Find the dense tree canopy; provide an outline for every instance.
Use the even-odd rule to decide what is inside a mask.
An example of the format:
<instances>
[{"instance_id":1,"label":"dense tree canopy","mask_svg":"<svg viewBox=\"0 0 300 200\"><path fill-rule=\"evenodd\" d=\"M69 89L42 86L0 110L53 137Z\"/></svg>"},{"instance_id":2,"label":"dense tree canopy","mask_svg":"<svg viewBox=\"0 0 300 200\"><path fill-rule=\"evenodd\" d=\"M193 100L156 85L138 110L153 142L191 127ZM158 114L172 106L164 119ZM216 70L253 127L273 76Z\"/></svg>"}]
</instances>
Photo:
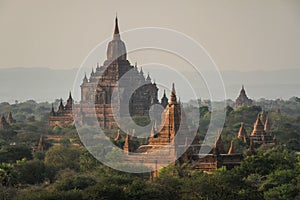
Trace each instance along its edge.
<instances>
[{"instance_id":1,"label":"dense tree canopy","mask_svg":"<svg viewBox=\"0 0 300 200\"><path fill-rule=\"evenodd\" d=\"M63 128L49 128L47 124L50 104L31 101L15 104L0 103L0 109L1 113L13 112L13 116L17 119L17 124L12 124L9 130L0 130L0 199L112 199L227 199L258 200L262 199L273 200L282 199L286 200L300 199L300 157L296 152L300 150L300 102L297 98L286 101L273 101L263 100L256 102L256 106L234 109L228 105L226 109L226 119L222 135L226 150L229 148L229 143L233 139L236 152L243 153L250 147L241 140L236 138L241 122L243 122L247 132L250 133L258 113L263 110L268 113L271 123L271 133L277 137L278 144L268 149L262 148L256 150L256 154L245 158L239 167L229 170L221 168L210 174L197 170L189 164L171 165L160 170L159 177L152 179L149 173L139 174L129 174L114 170L100 163L82 146L74 126ZM204 105L200 107L193 105L186 105L187 111L186 115L188 126L198 126L198 138L203 139L210 121L211 114L209 105ZM36 150L40 135L57 135L66 136L61 141L44 141L45 148L41 151ZM111 130L106 133L116 145L122 148L124 144L124 137L117 141L113 140L117 134L117 130ZM106 155L106 159L120 159L118 150ZM149 124L149 118L137 118L133 120L142 125ZM134 138L132 141L135 147L147 141ZM195 117L200 114L199 124L195 124ZM92 131L87 127L81 127L87 132ZM90 142L97 143L97 139Z\"/></svg>"}]
</instances>

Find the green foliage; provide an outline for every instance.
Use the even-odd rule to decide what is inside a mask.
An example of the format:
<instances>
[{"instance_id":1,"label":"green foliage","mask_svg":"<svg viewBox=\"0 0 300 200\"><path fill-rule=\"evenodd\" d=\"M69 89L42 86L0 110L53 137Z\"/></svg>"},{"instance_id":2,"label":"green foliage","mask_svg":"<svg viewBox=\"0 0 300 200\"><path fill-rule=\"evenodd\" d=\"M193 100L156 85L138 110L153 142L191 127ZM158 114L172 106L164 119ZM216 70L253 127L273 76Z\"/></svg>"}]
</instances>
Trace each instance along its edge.
<instances>
[{"instance_id":1,"label":"green foliage","mask_svg":"<svg viewBox=\"0 0 300 200\"><path fill-rule=\"evenodd\" d=\"M45 175L44 177L46 168L45 167L44 162L37 160L29 160L31 161L27 161L19 163L15 165L12 171L12 180L11 180L13 185L20 184L33 184L42 183L45 179L46 178Z\"/></svg>"},{"instance_id":2,"label":"green foliage","mask_svg":"<svg viewBox=\"0 0 300 200\"><path fill-rule=\"evenodd\" d=\"M150 118L148 117L139 117L141 116L137 117L133 116L135 117L132 117L132 120L139 126L143 126L141 127L146 126L150 123Z\"/></svg>"},{"instance_id":3,"label":"green foliage","mask_svg":"<svg viewBox=\"0 0 300 200\"><path fill-rule=\"evenodd\" d=\"M222 135L225 144L225 148L229 148L230 141L234 138L234 145L237 152L243 152L249 147L241 140L235 138L242 121L249 135L258 113L263 109L269 111L268 115L271 122L271 133L276 136L280 144L267 150L263 148L258 149L256 155L245 158L241 165L232 170L220 169L209 175L199 170L195 170L194 166L189 164L171 165L160 170L158 178L150 179L149 173L139 174L128 174L109 168L101 163L82 147L74 146L74 141L80 143L76 130L74 126L50 129L47 124L50 108L49 103L38 103L31 101L12 105L0 103L0 112L12 111L14 117L18 120L23 120L11 125L11 130L0 130L0 198L13 199L124 199L243 199L247 200L274 199L300 199L300 157L295 154L294 150L299 151L300 128L299 101L296 101L267 101L256 103L260 106L244 107L234 110L230 107L226 108L226 120ZM82 139L90 144L89 149L95 156L115 161L121 159L120 151L116 149L108 154L104 146L108 140L99 137L96 129L89 127L81 127ZM203 139L210 122L211 114L208 107L196 107L188 105L186 113L189 127L197 126L194 118L200 114L199 138ZM32 154L32 150L37 144L41 134L57 134L66 136L70 138L42 152L37 151ZM131 144L135 148L146 141L132 137ZM134 121L141 125L147 125L149 118L139 118L135 117ZM105 130L108 137L112 138L116 136L117 130ZM124 138L113 143L122 148L124 143ZM36 121L29 122L27 118L34 115ZM135 165L129 165L125 167L142 167ZM274 108L281 106L280 112Z\"/></svg>"},{"instance_id":4,"label":"green foliage","mask_svg":"<svg viewBox=\"0 0 300 200\"><path fill-rule=\"evenodd\" d=\"M55 183L54 186L56 190L61 191L78 190L82 190L90 186L92 186L96 183L95 179L91 178L92 177L85 176L79 175L81 176L75 176L69 177L65 179Z\"/></svg>"},{"instance_id":5,"label":"green foliage","mask_svg":"<svg viewBox=\"0 0 300 200\"><path fill-rule=\"evenodd\" d=\"M37 152L33 152L33 157L35 160L39 160L43 161L45 157L45 152L41 151L35 151Z\"/></svg>"},{"instance_id":6,"label":"green foliage","mask_svg":"<svg viewBox=\"0 0 300 200\"><path fill-rule=\"evenodd\" d=\"M288 184L283 184L276 187L272 188L264 193L264 198L267 200L294 200L295 198L295 197L299 191L299 187L298 189L295 185L287 183Z\"/></svg>"},{"instance_id":7,"label":"green foliage","mask_svg":"<svg viewBox=\"0 0 300 200\"><path fill-rule=\"evenodd\" d=\"M9 163L14 163L18 160L20 160L23 158L25 158L29 160L32 159L31 149L25 146L17 145L9 145L0 149L0 163L4 162Z\"/></svg>"},{"instance_id":8,"label":"green foliage","mask_svg":"<svg viewBox=\"0 0 300 200\"><path fill-rule=\"evenodd\" d=\"M44 190L39 189L39 190L32 191L28 190L25 190L19 193L14 199L15 200L57 200L64 200L68 199L77 200L82 200L82 195L80 191L73 190L71 191L55 192Z\"/></svg>"},{"instance_id":9,"label":"green foliage","mask_svg":"<svg viewBox=\"0 0 300 200\"><path fill-rule=\"evenodd\" d=\"M47 165L52 166L58 169L62 169L71 168L69 169L79 170L80 168L79 163L80 151L79 149L75 147L57 146L53 146L46 152L45 157L45 162Z\"/></svg>"},{"instance_id":10,"label":"green foliage","mask_svg":"<svg viewBox=\"0 0 300 200\"><path fill-rule=\"evenodd\" d=\"M99 166L100 164L100 162L91 155L93 154L90 154L87 150L83 150L82 152L81 150L80 159L80 171L87 172L93 170L95 170L98 164Z\"/></svg>"}]
</instances>

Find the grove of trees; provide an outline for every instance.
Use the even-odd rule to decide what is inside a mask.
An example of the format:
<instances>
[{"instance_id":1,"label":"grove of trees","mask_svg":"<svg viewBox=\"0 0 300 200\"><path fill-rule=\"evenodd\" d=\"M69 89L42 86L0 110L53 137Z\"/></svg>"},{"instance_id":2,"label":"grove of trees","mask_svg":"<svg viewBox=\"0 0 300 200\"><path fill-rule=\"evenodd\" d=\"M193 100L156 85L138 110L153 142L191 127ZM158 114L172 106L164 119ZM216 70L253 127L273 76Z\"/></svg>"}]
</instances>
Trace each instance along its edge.
<instances>
[{"instance_id":1,"label":"grove of trees","mask_svg":"<svg viewBox=\"0 0 300 200\"><path fill-rule=\"evenodd\" d=\"M0 130L0 199L34 200L41 199L47 200L54 199L179 199L227 199L256 200L264 199L269 200L285 200L300 199L300 158L299 154L300 148L300 114L294 110L300 110L300 102L278 102L283 109L279 112L275 109L265 110L272 122L272 134L276 136L278 144L268 149L258 148L255 155L246 157L239 166L231 170L222 167L211 174L195 169L189 164L177 164L161 169L157 178L151 179L149 173L139 174L130 174L114 170L104 165L98 161L81 145L74 125L66 128L48 128L48 116L51 106L47 103L38 103L31 101L11 105L6 103L0 104L0 113L6 113L11 111L18 122L6 130ZM226 108L226 119L222 135L227 149L231 140L236 136L241 122L243 122L249 134L258 113L267 108L269 104L262 104L250 107L242 107L238 109ZM193 126L192 117L200 112L201 117L198 136L201 140L207 128L210 118L210 109L206 105L199 108L192 105L185 105L189 111L187 115L189 126ZM42 151L37 151L36 148L41 134L65 135L70 139L63 140L58 144L48 141L47 147ZM248 147L239 142L236 138L236 150L242 153ZM121 147L124 143L124 138L114 142ZM141 124L147 123L147 119L135 119ZM115 129L109 133L110 137L116 134ZM145 141L135 140L135 146ZM291 109L287 109L286 105L292 105Z\"/></svg>"}]
</instances>

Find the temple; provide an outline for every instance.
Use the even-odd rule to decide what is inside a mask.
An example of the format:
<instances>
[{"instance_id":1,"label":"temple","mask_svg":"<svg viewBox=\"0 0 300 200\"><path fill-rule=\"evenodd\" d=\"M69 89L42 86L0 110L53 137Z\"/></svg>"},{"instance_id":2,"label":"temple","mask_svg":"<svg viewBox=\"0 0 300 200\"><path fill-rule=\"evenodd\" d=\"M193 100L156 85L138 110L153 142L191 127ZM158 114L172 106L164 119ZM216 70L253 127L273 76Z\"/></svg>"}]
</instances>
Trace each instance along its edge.
<instances>
[{"instance_id":1,"label":"temple","mask_svg":"<svg viewBox=\"0 0 300 200\"><path fill-rule=\"evenodd\" d=\"M236 100L235 105L236 108L244 106L251 106L252 104L252 100L248 98L245 91L245 90L243 85L239 95Z\"/></svg>"},{"instance_id":2,"label":"temple","mask_svg":"<svg viewBox=\"0 0 300 200\"><path fill-rule=\"evenodd\" d=\"M5 116L3 115L1 116L0 121L0 129L7 129L11 126L9 125L17 122L16 121L12 116L12 114L10 111L5 119Z\"/></svg>"},{"instance_id":3,"label":"temple","mask_svg":"<svg viewBox=\"0 0 300 200\"><path fill-rule=\"evenodd\" d=\"M196 133L190 132L186 124L185 114L183 112L181 103L177 99L174 84L173 84L169 103L166 106L161 116L161 124L159 129L154 122L150 134L149 132L148 144L142 145L135 150L132 148L130 140L131 136L126 133L125 145L124 143L123 149L128 155L122 159L131 162L141 159L141 154L148 158L142 163L146 166L154 169L153 176L157 176L157 173L160 168L168 164L175 164L176 162L183 163L189 163L196 169L200 169L207 172L213 171L220 167L224 166L230 169L240 164L243 157L241 153L235 152L233 141L230 147L226 152L221 136L216 138L213 148L206 147L210 149L208 154L199 154L201 146L203 147L196 136ZM120 133L115 137L120 139ZM140 153L139 157L133 153Z\"/></svg>"},{"instance_id":4,"label":"temple","mask_svg":"<svg viewBox=\"0 0 300 200\"><path fill-rule=\"evenodd\" d=\"M258 114L257 118L253 126L253 130L252 130L251 134L248 135L244 127L244 125L242 122L237 136L237 137L241 139L246 143L247 143L254 148L257 148L264 144L265 146L272 145L276 143L276 138L272 135L271 130L271 124L268 118L268 115L265 115L263 111L262 113Z\"/></svg>"},{"instance_id":5,"label":"temple","mask_svg":"<svg viewBox=\"0 0 300 200\"><path fill-rule=\"evenodd\" d=\"M69 96L69 97L65 105L64 106L63 101L61 98L60 101L57 111L54 110L53 103L52 106L49 118L49 126L53 127L54 126L66 127L66 126L75 124L74 123L73 114L72 112L73 100L71 93L70 91Z\"/></svg>"},{"instance_id":6,"label":"temple","mask_svg":"<svg viewBox=\"0 0 300 200\"><path fill-rule=\"evenodd\" d=\"M62 104L62 99L57 112L55 113L53 107L50 114L49 123L50 126L60 126L64 127L74 123L73 117L71 113L73 108L73 113L80 113L80 121L84 124L92 125L95 109L98 121L98 122L102 128L112 129L117 127L114 117L113 111L121 115L126 115L127 113L128 105L123 105L120 103L120 99L129 99L129 112L130 116L148 116L151 105L159 103L157 96L158 90L156 84L152 82L150 75L145 78L144 73L142 69L139 70L136 63L134 67L127 59L127 55L125 43L121 39L118 23L118 19L116 17L112 41L108 42L107 53L107 58L101 67L97 62L96 68L91 71L89 78L85 74L81 86L81 103L71 106L67 103L68 109ZM117 91L119 95L118 99L113 99L113 92ZM162 105L166 105L169 99L163 98ZM117 106L112 109L112 103L113 101L117 102ZM127 95L133 93L130 97ZM137 90L133 88L137 86ZM121 77L122 77L122 81L120 82Z\"/></svg>"},{"instance_id":7,"label":"temple","mask_svg":"<svg viewBox=\"0 0 300 200\"><path fill-rule=\"evenodd\" d=\"M259 114L254 124L254 126L252 131L250 135L248 136L251 141L252 141L255 148L259 147L263 144L265 145L277 143L275 138L270 131L271 127L271 125L268 119L268 116L266 116L266 118L263 113L260 114ZM265 121L263 123L264 118L265 117Z\"/></svg>"},{"instance_id":8,"label":"temple","mask_svg":"<svg viewBox=\"0 0 300 200\"><path fill-rule=\"evenodd\" d=\"M175 162L183 162L192 164L194 168L209 172L221 167L225 167L230 169L240 164L243 158L242 152L237 152L234 146L234 139L230 143L230 148L225 148L220 132L214 141L214 145L204 147L196 137L197 133L189 131L186 120L184 111L179 99L177 97L174 83L168 100L165 90L160 102L158 99L158 89L156 85L152 80L149 74L145 77L142 68L138 69L137 63L133 67L128 60L125 43L121 39L118 23L118 19L116 17L112 40L108 43L106 59L101 66L97 63L95 69L93 68L89 77L85 74L81 84L81 99L79 103L75 105L71 93L65 105L61 99L57 110L52 106L49 119L49 126L53 127L56 126L65 127L74 124L74 118L78 119L84 125L97 125L93 123L98 123L103 129L114 129L118 128L115 118L114 111L118 114L126 117L139 116L144 116L148 117L150 107L155 104L160 104L164 109L161 115L161 121L159 128L154 121L152 127L146 142L137 147L132 144L131 138L135 136L130 135L128 131L125 135L119 130L117 134L113 139L115 141L125 138L123 149L126 154L122 159L133 163L140 160L142 155L143 165L152 168L155 176L161 167ZM263 144L269 144L274 143L274 139L270 133L271 126L267 116L263 124L264 115L260 114L257 119L254 125L253 131L248 135L242 123L236 138L243 140L249 147L249 153L246 155L254 155L255 149ZM252 105L252 101L247 96L243 85L240 94L236 101L235 107L246 106ZM122 99L127 99L129 104L123 105L120 103ZM202 154L199 151L205 147L209 150ZM96 114L97 121L92 121ZM43 149L42 145L39 145L38 149ZM39 141L42 144L43 138ZM117 102L116 106L112 102Z\"/></svg>"},{"instance_id":9,"label":"temple","mask_svg":"<svg viewBox=\"0 0 300 200\"><path fill-rule=\"evenodd\" d=\"M177 100L174 83L173 82L170 101L166 106L161 116L161 123L160 128L156 127L156 123L153 124L149 139L147 145L143 145L138 148L136 152L141 153L148 153L155 149L155 150L159 149L165 145L169 145L173 143L175 145L183 145L187 142L192 142L190 141L186 141L187 139L194 138L192 134L189 131L185 121L185 117L183 112L181 109L181 103ZM166 98L165 93L163 98ZM175 149L174 152L175 154Z\"/></svg>"}]
</instances>

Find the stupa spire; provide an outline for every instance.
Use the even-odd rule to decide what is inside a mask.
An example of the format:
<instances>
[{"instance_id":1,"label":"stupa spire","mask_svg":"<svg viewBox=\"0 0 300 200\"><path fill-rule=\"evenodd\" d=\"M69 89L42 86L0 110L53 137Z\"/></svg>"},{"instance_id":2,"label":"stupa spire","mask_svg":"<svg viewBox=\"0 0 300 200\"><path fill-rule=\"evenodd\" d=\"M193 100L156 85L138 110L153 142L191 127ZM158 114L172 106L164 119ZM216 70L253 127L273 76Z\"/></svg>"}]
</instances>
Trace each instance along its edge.
<instances>
[{"instance_id":1,"label":"stupa spire","mask_svg":"<svg viewBox=\"0 0 300 200\"><path fill-rule=\"evenodd\" d=\"M245 131L244 125L242 122L239 130L237 138L238 137L239 138L243 138L247 136L246 129Z\"/></svg>"},{"instance_id":2,"label":"stupa spire","mask_svg":"<svg viewBox=\"0 0 300 200\"><path fill-rule=\"evenodd\" d=\"M228 155L235 153L234 150L234 142L232 139L230 147L227 154L230 154Z\"/></svg>"},{"instance_id":3,"label":"stupa spire","mask_svg":"<svg viewBox=\"0 0 300 200\"><path fill-rule=\"evenodd\" d=\"M173 82L172 87L171 95L170 104L176 104L177 102L176 93L175 89L175 85Z\"/></svg>"},{"instance_id":4,"label":"stupa spire","mask_svg":"<svg viewBox=\"0 0 300 200\"><path fill-rule=\"evenodd\" d=\"M129 153L130 149L129 138L129 134L128 131L125 139L125 143L123 149L126 153Z\"/></svg>"},{"instance_id":5,"label":"stupa spire","mask_svg":"<svg viewBox=\"0 0 300 200\"><path fill-rule=\"evenodd\" d=\"M114 39L119 39L120 37L118 23L118 19L116 14L115 22L114 33L113 35Z\"/></svg>"}]
</instances>

